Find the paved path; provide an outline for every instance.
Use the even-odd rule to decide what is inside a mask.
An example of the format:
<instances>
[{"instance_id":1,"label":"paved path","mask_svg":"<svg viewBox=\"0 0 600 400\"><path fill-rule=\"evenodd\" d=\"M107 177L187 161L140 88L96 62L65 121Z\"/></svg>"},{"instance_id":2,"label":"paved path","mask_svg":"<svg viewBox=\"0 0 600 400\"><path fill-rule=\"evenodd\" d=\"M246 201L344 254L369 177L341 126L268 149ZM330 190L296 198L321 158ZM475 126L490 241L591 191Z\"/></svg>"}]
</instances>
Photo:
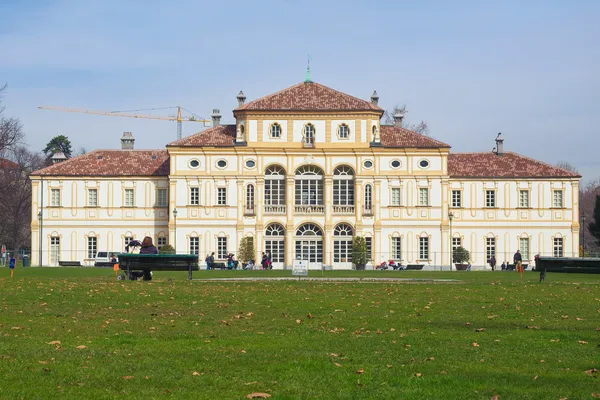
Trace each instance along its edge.
<instances>
[{"instance_id":1,"label":"paved path","mask_svg":"<svg viewBox=\"0 0 600 400\"><path fill-rule=\"evenodd\" d=\"M193 279L194 281L207 282L212 282L216 281L221 282L232 282L275 281L301 281L324 282L349 282L380 283L388 283L392 282L399 283L460 283L463 281L452 279L438 279L416 278L409 278L367 277L285 277L241 277L237 278L234 277L230 278Z\"/></svg>"}]
</instances>

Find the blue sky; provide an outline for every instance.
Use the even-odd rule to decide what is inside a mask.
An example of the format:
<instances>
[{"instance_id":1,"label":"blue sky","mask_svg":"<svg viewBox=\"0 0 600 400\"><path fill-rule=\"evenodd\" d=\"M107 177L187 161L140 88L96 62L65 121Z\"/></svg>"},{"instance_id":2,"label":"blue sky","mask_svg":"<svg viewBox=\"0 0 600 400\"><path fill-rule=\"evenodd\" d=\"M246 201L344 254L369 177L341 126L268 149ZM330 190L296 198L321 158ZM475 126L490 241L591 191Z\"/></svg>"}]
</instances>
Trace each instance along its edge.
<instances>
[{"instance_id":1,"label":"blue sky","mask_svg":"<svg viewBox=\"0 0 600 400\"><path fill-rule=\"evenodd\" d=\"M21 118L29 145L38 151L56 134L67 134L76 149L119 148L122 131L133 131L137 148L161 148L176 137L176 123L43 111L36 106L47 105L108 110L125 110L180 105L208 119L213 108L220 108L224 122L231 122L239 89L251 100L303 81L308 53L312 56L312 80L367 100L375 88L385 109L406 103L410 122L426 120L433 138L452 144L452 151L491 151L498 131L505 137L505 148L554 164L564 159L578 167L585 180L600 178L600 161L596 155L600 145L600 1L370 1L148 1L32 1L0 0L0 81L9 84L5 99L6 114ZM186 123L184 136L202 129L201 124Z\"/></svg>"}]
</instances>

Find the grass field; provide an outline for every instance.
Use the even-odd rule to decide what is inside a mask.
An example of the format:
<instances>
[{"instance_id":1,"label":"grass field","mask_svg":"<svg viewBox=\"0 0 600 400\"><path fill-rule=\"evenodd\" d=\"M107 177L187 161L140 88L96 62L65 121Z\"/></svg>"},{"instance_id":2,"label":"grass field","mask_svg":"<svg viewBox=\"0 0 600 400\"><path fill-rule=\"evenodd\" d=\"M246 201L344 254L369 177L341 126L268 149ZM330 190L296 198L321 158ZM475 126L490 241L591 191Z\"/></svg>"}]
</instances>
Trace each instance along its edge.
<instances>
[{"instance_id":1,"label":"grass field","mask_svg":"<svg viewBox=\"0 0 600 400\"><path fill-rule=\"evenodd\" d=\"M116 281L112 269L84 268L17 268L15 279L8 278L8 268L0 268L0 398L48 399L53 398L101 399L110 398L242 399L253 392L270 394L272 399L491 399L588 399L600 392L600 323L600 275L548 274L547 283L537 284L538 274L529 272L522 281L515 272L326 272L323 276L371 276L460 279L462 283L344 283L291 281L279 282L189 282L185 273L156 273L153 282ZM241 276L287 276L290 271L200 271L194 278Z\"/></svg>"}]
</instances>

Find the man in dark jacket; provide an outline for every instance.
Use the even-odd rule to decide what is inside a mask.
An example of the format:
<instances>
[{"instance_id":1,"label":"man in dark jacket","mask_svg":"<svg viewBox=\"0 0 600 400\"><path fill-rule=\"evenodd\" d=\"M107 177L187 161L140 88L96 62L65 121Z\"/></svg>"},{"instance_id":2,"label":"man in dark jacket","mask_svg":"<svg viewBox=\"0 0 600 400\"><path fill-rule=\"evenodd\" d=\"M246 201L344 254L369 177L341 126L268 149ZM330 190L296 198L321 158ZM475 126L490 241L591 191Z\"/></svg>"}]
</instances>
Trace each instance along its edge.
<instances>
[{"instance_id":1,"label":"man in dark jacket","mask_svg":"<svg viewBox=\"0 0 600 400\"><path fill-rule=\"evenodd\" d=\"M515 265L516 271L520 273L521 279L523 276L522 257L519 249L518 251L514 254L513 259Z\"/></svg>"},{"instance_id":2,"label":"man in dark jacket","mask_svg":"<svg viewBox=\"0 0 600 400\"><path fill-rule=\"evenodd\" d=\"M208 256L207 265L207 270L211 270L213 268L214 262L214 253L213 251L209 257Z\"/></svg>"}]
</instances>

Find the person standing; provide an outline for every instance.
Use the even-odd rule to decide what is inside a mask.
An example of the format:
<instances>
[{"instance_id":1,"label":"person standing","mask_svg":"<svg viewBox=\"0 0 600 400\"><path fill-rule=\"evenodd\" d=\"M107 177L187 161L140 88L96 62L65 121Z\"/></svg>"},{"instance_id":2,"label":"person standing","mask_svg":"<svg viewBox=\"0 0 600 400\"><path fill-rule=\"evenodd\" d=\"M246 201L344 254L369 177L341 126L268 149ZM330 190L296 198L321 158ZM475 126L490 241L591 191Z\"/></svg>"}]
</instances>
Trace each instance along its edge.
<instances>
[{"instance_id":1,"label":"person standing","mask_svg":"<svg viewBox=\"0 0 600 400\"><path fill-rule=\"evenodd\" d=\"M489 264L492 269L493 272L495 270L496 260L494 255L492 255L489 260Z\"/></svg>"},{"instance_id":2,"label":"person standing","mask_svg":"<svg viewBox=\"0 0 600 400\"><path fill-rule=\"evenodd\" d=\"M13 257L11 257L9 262L10 274L11 278L15 277L14 276L14 271L16 264L16 259Z\"/></svg>"},{"instance_id":3,"label":"person standing","mask_svg":"<svg viewBox=\"0 0 600 400\"><path fill-rule=\"evenodd\" d=\"M519 272L521 279L523 278L522 256L519 249L513 256L513 261L515 265L516 271Z\"/></svg>"},{"instance_id":4,"label":"person standing","mask_svg":"<svg viewBox=\"0 0 600 400\"><path fill-rule=\"evenodd\" d=\"M118 277L119 269L119 265L116 258L114 254L111 254L111 259L110 261L113 266L114 271L116 276Z\"/></svg>"},{"instance_id":5,"label":"person standing","mask_svg":"<svg viewBox=\"0 0 600 400\"><path fill-rule=\"evenodd\" d=\"M208 256L207 266L207 270L211 270L213 267L215 258L214 257L215 253L213 251L209 257Z\"/></svg>"}]
</instances>

